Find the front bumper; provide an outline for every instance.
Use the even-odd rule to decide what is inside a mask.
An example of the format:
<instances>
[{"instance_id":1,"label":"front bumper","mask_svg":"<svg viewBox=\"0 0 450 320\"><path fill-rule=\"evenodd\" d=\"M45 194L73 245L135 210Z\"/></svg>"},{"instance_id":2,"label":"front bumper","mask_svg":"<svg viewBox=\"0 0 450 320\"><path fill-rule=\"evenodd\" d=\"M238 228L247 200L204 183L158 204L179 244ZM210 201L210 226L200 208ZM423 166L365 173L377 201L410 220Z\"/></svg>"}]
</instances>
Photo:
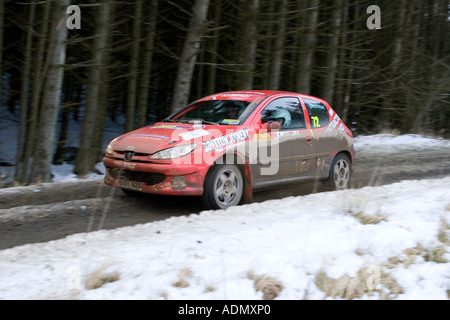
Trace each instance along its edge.
<instances>
[{"instance_id":1,"label":"front bumper","mask_svg":"<svg viewBox=\"0 0 450 320\"><path fill-rule=\"evenodd\" d=\"M187 195L198 196L203 194L203 187L205 176L208 170L207 166L196 165L192 164L182 164L172 165L169 163L152 163L130 162L104 157L103 162L106 168L106 174L104 181L106 184L114 187L146 193L173 195Z\"/></svg>"}]
</instances>

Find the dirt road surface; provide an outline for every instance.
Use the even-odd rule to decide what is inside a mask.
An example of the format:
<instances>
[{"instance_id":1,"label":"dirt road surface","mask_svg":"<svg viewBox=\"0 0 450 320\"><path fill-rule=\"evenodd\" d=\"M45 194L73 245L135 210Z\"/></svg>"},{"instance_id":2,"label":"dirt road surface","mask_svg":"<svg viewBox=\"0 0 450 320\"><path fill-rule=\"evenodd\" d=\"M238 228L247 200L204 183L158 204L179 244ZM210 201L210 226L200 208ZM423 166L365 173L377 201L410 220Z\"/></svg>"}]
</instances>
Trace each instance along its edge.
<instances>
[{"instance_id":1,"label":"dirt road surface","mask_svg":"<svg viewBox=\"0 0 450 320\"><path fill-rule=\"evenodd\" d=\"M72 182L53 183L6 189L2 189L0 195L0 250L30 243L43 242L59 239L72 234L123 227L165 219L171 217L199 213L202 209L197 197L173 197L152 195L128 196L121 191L105 185L102 180ZM352 188L387 184L403 180L437 178L441 178L450 175L450 147L422 146L418 149L412 145L386 150L381 150L371 147L363 148L357 151L352 182ZM260 202L271 199L281 199L285 197L303 195L315 192L329 191L319 183L305 183L283 188L255 193L254 202Z\"/></svg>"}]
</instances>

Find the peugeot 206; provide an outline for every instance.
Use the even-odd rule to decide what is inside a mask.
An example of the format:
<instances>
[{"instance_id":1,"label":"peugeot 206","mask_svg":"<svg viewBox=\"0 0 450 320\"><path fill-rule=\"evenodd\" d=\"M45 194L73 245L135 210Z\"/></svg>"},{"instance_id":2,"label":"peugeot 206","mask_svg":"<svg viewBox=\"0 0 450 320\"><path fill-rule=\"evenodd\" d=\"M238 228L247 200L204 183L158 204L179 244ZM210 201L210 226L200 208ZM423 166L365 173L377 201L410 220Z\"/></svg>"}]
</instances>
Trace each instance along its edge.
<instances>
[{"instance_id":1,"label":"peugeot 206","mask_svg":"<svg viewBox=\"0 0 450 320\"><path fill-rule=\"evenodd\" d=\"M160 122L124 134L112 140L107 147L103 161L106 168L105 184L122 189L126 194L141 193L200 196L205 207L219 209L250 202L254 191L319 179L335 189L343 189L349 187L355 153L352 133L326 101L315 97L291 92L250 90L218 93L199 99Z\"/></svg>"}]
</instances>

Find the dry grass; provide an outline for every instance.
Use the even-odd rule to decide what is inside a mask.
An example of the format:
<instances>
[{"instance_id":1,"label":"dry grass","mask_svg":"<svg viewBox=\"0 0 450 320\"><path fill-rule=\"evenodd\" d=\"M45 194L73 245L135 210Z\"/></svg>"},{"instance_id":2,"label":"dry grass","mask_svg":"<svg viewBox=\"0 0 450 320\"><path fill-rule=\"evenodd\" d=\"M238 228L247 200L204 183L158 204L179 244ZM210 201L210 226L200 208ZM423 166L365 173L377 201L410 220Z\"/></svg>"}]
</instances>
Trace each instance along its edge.
<instances>
[{"instance_id":1,"label":"dry grass","mask_svg":"<svg viewBox=\"0 0 450 320\"><path fill-rule=\"evenodd\" d=\"M449 239L450 226L444 218L441 218L441 224L438 235L438 240L444 244L445 245L450 246L450 237ZM450 207L450 205L449 203L449 206L447 206ZM450 208L449 208L449 212L450 210Z\"/></svg>"},{"instance_id":2,"label":"dry grass","mask_svg":"<svg viewBox=\"0 0 450 320\"><path fill-rule=\"evenodd\" d=\"M404 252L408 258L404 262L405 268L412 264L415 256L421 256L427 262L444 263L449 262L443 257L446 252L446 247L443 245L439 245L434 247L428 248L423 247L423 246L419 244L415 247L404 250Z\"/></svg>"},{"instance_id":3,"label":"dry grass","mask_svg":"<svg viewBox=\"0 0 450 320\"><path fill-rule=\"evenodd\" d=\"M358 220L361 224L365 225L370 224L377 224L388 219L389 215L381 213L379 209L373 214L369 214L365 212L367 206L365 200L360 198L355 198L357 199L352 199L348 200L343 203L343 213L351 216Z\"/></svg>"},{"instance_id":4,"label":"dry grass","mask_svg":"<svg viewBox=\"0 0 450 320\"><path fill-rule=\"evenodd\" d=\"M414 264L415 260L417 256L421 256L423 250L420 244L415 247L409 248L404 250L403 252L406 256L406 259L399 259L399 263L403 263L403 264L406 268L413 264Z\"/></svg>"},{"instance_id":5,"label":"dry grass","mask_svg":"<svg viewBox=\"0 0 450 320\"><path fill-rule=\"evenodd\" d=\"M283 285L279 281L274 278L270 276L265 275L259 276L255 275L253 271L248 271L248 278L254 281L254 287L257 291L261 291L263 294L263 300L272 300L276 298L280 293L283 289Z\"/></svg>"},{"instance_id":6,"label":"dry grass","mask_svg":"<svg viewBox=\"0 0 450 320\"><path fill-rule=\"evenodd\" d=\"M428 248L423 247L423 246L419 244L414 247L403 250L403 257L392 257L388 258L388 262L382 266L389 268L393 268L401 263L406 268L415 263L416 257L422 257L424 261L429 262L442 263L446 263L449 261L443 257L446 254L447 250L445 245L439 245L434 247Z\"/></svg>"},{"instance_id":7,"label":"dry grass","mask_svg":"<svg viewBox=\"0 0 450 320\"><path fill-rule=\"evenodd\" d=\"M360 210L356 210L350 209L347 212L361 222L360 223L364 225L371 224L377 224L387 219L388 215L379 213L378 212L374 214L366 214Z\"/></svg>"},{"instance_id":8,"label":"dry grass","mask_svg":"<svg viewBox=\"0 0 450 320\"><path fill-rule=\"evenodd\" d=\"M318 288L325 293L327 297L337 298L349 300L361 298L364 294L371 295L378 293L381 299L386 300L394 298L403 292L402 288L390 274L381 271L380 267L376 266L375 271L365 267L359 270L355 277L351 277L346 274L337 279L329 278L323 269L316 276L315 283Z\"/></svg>"},{"instance_id":9,"label":"dry grass","mask_svg":"<svg viewBox=\"0 0 450 320\"><path fill-rule=\"evenodd\" d=\"M207 287L206 285L205 292L212 292L216 291L216 288L212 285L208 285Z\"/></svg>"},{"instance_id":10,"label":"dry grass","mask_svg":"<svg viewBox=\"0 0 450 320\"><path fill-rule=\"evenodd\" d=\"M189 286L189 284L187 280L188 277L192 275L192 271L188 268L182 268L179 275L180 277L180 279L172 284L173 287L185 288Z\"/></svg>"},{"instance_id":11,"label":"dry grass","mask_svg":"<svg viewBox=\"0 0 450 320\"><path fill-rule=\"evenodd\" d=\"M424 259L428 262L442 263L446 263L449 261L443 257L447 252L446 247L447 246L441 245L435 247L426 249L423 254Z\"/></svg>"},{"instance_id":12,"label":"dry grass","mask_svg":"<svg viewBox=\"0 0 450 320\"><path fill-rule=\"evenodd\" d=\"M88 278L85 284L86 289L91 290L93 290L102 287L104 284L114 282L119 280L120 278L118 273L116 272L106 272L106 267L100 267L91 274Z\"/></svg>"}]
</instances>

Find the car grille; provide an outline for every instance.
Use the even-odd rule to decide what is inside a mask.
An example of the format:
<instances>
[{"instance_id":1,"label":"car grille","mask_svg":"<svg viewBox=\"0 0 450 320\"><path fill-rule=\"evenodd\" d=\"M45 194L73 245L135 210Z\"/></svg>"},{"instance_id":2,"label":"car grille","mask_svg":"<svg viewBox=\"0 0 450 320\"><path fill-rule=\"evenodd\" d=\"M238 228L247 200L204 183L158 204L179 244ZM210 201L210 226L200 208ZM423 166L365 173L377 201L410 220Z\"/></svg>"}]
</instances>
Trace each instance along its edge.
<instances>
[{"instance_id":1,"label":"car grille","mask_svg":"<svg viewBox=\"0 0 450 320\"><path fill-rule=\"evenodd\" d=\"M133 162L146 163L151 161L147 158L152 155L150 154L133 152L132 157L132 159L128 160L130 162ZM126 151L116 151L114 152L121 156L117 157L114 158L127 161L127 160L125 160L125 155Z\"/></svg>"},{"instance_id":2,"label":"car grille","mask_svg":"<svg viewBox=\"0 0 450 320\"><path fill-rule=\"evenodd\" d=\"M134 171L119 169L110 169L109 172L114 179L124 179L141 182L145 183L147 185L155 185L160 183L164 181L166 176L160 173L144 172Z\"/></svg>"}]
</instances>

